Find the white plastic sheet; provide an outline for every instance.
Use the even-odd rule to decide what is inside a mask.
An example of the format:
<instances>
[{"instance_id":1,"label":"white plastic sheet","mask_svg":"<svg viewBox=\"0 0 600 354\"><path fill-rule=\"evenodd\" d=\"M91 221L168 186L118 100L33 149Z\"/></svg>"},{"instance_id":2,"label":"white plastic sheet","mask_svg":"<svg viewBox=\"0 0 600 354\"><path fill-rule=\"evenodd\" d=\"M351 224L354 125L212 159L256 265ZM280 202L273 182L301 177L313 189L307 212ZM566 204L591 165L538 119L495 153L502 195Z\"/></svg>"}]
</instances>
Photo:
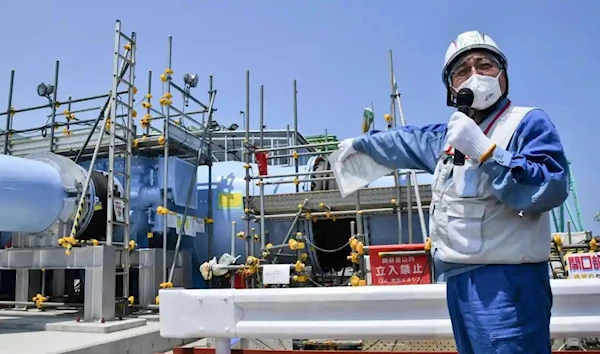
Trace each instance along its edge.
<instances>
[{"instance_id":1,"label":"white plastic sheet","mask_svg":"<svg viewBox=\"0 0 600 354\"><path fill-rule=\"evenodd\" d=\"M341 155L341 150L337 150L329 155L329 161L342 197L343 198L360 189L377 179L392 172L393 170L378 163L366 154L360 153L354 153L340 163L337 158Z\"/></svg>"}]
</instances>

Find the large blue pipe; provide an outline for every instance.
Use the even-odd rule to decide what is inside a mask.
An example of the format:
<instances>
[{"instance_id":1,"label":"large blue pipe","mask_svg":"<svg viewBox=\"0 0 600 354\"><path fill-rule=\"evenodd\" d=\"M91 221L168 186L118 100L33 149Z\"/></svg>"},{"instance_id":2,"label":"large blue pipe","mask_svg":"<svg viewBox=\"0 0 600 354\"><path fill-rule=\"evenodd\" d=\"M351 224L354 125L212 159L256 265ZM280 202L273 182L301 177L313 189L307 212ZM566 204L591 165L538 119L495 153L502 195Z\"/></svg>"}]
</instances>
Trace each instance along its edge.
<instances>
[{"instance_id":1,"label":"large blue pipe","mask_svg":"<svg viewBox=\"0 0 600 354\"><path fill-rule=\"evenodd\" d=\"M34 160L4 155L0 155L0 231L7 232L37 233L45 230L53 224L61 211L66 195L60 175L57 169L46 163Z\"/></svg>"}]
</instances>

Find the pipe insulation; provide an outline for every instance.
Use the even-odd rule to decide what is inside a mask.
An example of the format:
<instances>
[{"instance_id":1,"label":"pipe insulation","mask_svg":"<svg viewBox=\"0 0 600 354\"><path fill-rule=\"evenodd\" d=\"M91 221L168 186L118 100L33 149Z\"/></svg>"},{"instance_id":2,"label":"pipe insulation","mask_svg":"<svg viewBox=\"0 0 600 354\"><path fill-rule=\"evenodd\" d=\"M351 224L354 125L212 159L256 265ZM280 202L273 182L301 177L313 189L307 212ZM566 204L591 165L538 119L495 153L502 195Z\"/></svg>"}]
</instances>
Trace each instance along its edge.
<instances>
[{"instance_id":1,"label":"pipe insulation","mask_svg":"<svg viewBox=\"0 0 600 354\"><path fill-rule=\"evenodd\" d=\"M59 170L50 164L37 160L4 155L0 155L0 209L0 231L7 232L39 233L49 228L57 219L62 210L64 201L67 196Z\"/></svg>"}]
</instances>

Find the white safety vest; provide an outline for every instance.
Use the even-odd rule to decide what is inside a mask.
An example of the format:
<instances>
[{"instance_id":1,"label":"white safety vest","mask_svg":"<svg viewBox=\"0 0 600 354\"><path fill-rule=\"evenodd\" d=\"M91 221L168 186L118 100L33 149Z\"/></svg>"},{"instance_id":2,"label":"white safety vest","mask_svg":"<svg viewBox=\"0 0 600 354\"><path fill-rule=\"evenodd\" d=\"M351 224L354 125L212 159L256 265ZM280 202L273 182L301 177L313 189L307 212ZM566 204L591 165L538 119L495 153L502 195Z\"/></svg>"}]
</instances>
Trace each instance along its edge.
<instances>
[{"instance_id":1,"label":"white safety vest","mask_svg":"<svg viewBox=\"0 0 600 354\"><path fill-rule=\"evenodd\" d=\"M430 233L432 244L436 257L445 262L464 264L514 264L544 262L549 259L551 235L549 213L527 214L503 204L493 193L490 177L479 168L479 162L467 157L463 166L454 166L452 160L447 158L448 145L441 153L436 167L432 189L432 200L430 208ZM497 146L506 149L515 131L526 114L534 108L517 107L510 105L497 117L490 117L480 126L484 132L488 130L487 135Z\"/></svg>"}]
</instances>

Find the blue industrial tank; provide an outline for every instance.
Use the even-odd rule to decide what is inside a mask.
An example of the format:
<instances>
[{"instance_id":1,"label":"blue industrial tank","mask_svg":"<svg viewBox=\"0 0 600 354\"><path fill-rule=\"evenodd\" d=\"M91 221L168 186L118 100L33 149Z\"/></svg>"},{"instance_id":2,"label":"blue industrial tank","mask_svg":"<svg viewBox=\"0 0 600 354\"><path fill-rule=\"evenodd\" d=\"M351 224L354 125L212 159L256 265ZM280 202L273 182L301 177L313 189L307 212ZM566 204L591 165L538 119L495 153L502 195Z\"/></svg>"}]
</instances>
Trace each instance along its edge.
<instances>
[{"instance_id":1,"label":"blue industrial tank","mask_svg":"<svg viewBox=\"0 0 600 354\"><path fill-rule=\"evenodd\" d=\"M163 242L163 223L165 218L157 213L157 208L162 205L162 193L164 178L164 157L154 157L132 156L131 164L131 239L136 241L139 248L162 248ZM186 204L188 192L195 170L193 164L176 157L168 157L167 183L168 203L166 208L174 214L168 216L167 248L171 250L175 248L180 223ZM189 251L192 259L192 284L194 288L204 288L205 283L198 271L199 266L207 259L206 231L204 225L206 210L201 211L198 207L198 190L193 186L191 200L188 211L189 220L186 229L186 234L181 237L181 249ZM107 171L108 159L96 160L95 169L101 171ZM124 161L121 157L115 160L115 172L124 172ZM117 233L114 238L117 242L122 240L122 233ZM123 184L123 176L117 176L118 181ZM81 166L88 167L90 162L83 162Z\"/></svg>"},{"instance_id":2,"label":"blue industrial tank","mask_svg":"<svg viewBox=\"0 0 600 354\"><path fill-rule=\"evenodd\" d=\"M213 231L214 235L213 252L217 258L222 254L231 252L232 233L246 231L246 225L243 201L246 189L244 162L229 161L215 163L212 168L213 210ZM367 216L365 226L372 244L398 244L398 223L396 214L384 216ZM320 220L316 222L302 220L301 229L307 237L318 245L319 238L338 238L342 246L350 236L350 221L355 218L339 218L333 232L329 229L321 229L314 227L332 220ZM268 241L274 245L282 244L293 221L289 220L265 220ZM198 191L200 214L206 213L208 202L208 168L202 165L198 170ZM289 184L264 185L265 195L295 193L295 185ZM413 213L413 243L423 242L418 214L416 209ZM295 172L293 166L270 165L268 175L290 174ZM385 176L371 183L368 187L394 187L393 176ZM247 255L245 241L235 236L235 255L241 255L243 260ZM313 265L320 263L330 255L321 253L317 256L317 252L309 247L309 256ZM419 184L431 185L432 175L419 174L417 179ZM408 242L407 215L403 213L403 243ZM307 165L300 166L299 172L313 172L315 159L311 159ZM259 196L259 188L253 179L250 185L250 196ZM311 190L311 182L301 182L299 186L300 192L307 192ZM252 221L251 226L260 235L260 223ZM349 251L341 250L337 258L345 260ZM251 163L251 175L258 175L258 167ZM264 181L290 180L294 177L284 177L282 178L271 178ZM406 185L406 177L402 176L400 185ZM428 222L428 211L424 210L426 224ZM235 220L237 229L232 230L232 224ZM257 249L261 248L259 242L254 241ZM300 181L309 177L300 176Z\"/></svg>"}]
</instances>

